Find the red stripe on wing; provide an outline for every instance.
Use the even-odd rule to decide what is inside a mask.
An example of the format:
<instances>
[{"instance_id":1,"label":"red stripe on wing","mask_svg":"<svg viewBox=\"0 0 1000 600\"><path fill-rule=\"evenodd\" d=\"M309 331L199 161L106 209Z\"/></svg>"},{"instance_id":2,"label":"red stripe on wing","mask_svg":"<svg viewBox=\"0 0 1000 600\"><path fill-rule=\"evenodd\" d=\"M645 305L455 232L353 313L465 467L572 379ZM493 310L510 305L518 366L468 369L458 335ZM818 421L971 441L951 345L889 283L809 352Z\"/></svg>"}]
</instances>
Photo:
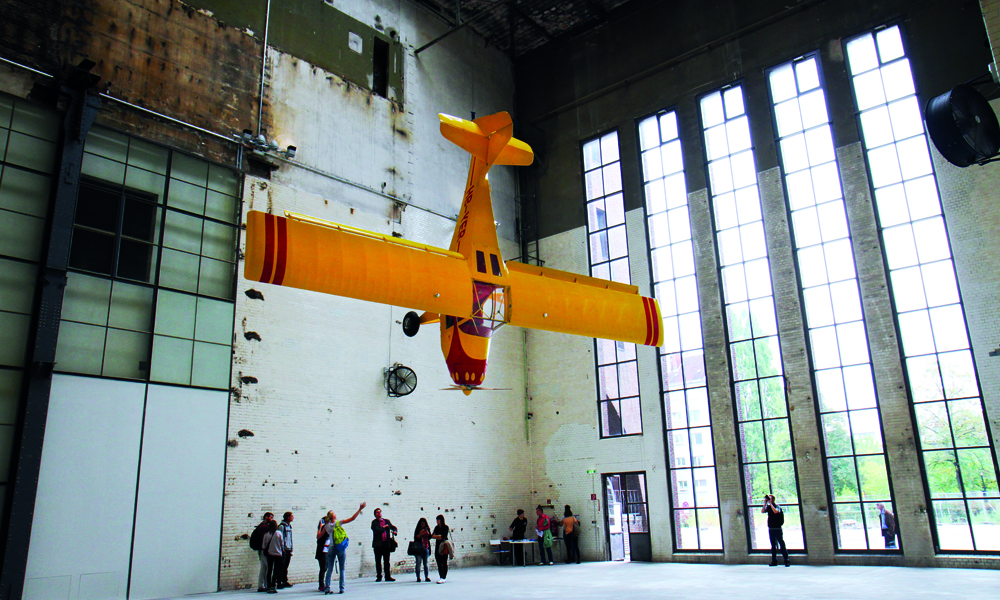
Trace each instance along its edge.
<instances>
[{"instance_id":1,"label":"red stripe on wing","mask_svg":"<svg viewBox=\"0 0 1000 600\"><path fill-rule=\"evenodd\" d=\"M260 282L270 283L272 273L273 265L274 235L274 215L269 214L265 214L265 244L264 259Z\"/></svg>"},{"instance_id":2,"label":"red stripe on wing","mask_svg":"<svg viewBox=\"0 0 1000 600\"><path fill-rule=\"evenodd\" d=\"M275 274L273 283L276 285L281 285L285 274L287 253L287 219L283 217L276 217L277 231L277 250Z\"/></svg>"}]
</instances>

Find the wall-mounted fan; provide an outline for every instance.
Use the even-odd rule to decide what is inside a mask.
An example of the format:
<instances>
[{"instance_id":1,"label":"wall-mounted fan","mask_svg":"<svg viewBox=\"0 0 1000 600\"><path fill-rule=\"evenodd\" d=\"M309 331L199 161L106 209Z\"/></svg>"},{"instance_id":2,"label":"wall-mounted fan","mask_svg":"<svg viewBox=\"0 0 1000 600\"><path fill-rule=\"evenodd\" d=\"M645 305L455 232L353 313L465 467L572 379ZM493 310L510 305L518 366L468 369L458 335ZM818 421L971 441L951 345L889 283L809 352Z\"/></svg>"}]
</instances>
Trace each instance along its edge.
<instances>
[{"instance_id":1,"label":"wall-mounted fan","mask_svg":"<svg viewBox=\"0 0 1000 600\"><path fill-rule=\"evenodd\" d=\"M417 385L417 377L414 371L410 368L398 363L385 369L384 376L384 385L390 397L398 397L405 396L413 392Z\"/></svg>"},{"instance_id":2,"label":"wall-mounted fan","mask_svg":"<svg viewBox=\"0 0 1000 600\"><path fill-rule=\"evenodd\" d=\"M925 113L928 132L936 148L948 161L957 166L962 167L990 162L1000 151L1000 124L992 108L984 97L971 84L960 84L948 92L932 99L926 104Z\"/></svg>"}]
</instances>

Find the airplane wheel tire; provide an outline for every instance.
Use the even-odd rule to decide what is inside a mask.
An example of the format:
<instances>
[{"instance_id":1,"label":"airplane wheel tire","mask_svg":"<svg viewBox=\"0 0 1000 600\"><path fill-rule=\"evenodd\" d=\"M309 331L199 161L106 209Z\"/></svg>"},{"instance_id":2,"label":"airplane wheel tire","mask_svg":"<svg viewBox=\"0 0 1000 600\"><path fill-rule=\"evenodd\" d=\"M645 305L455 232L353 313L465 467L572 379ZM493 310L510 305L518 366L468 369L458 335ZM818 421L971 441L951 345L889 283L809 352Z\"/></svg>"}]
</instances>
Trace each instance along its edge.
<instances>
[{"instance_id":1,"label":"airplane wheel tire","mask_svg":"<svg viewBox=\"0 0 1000 600\"><path fill-rule=\"evenodd\" d=\"M412 337L416 335L420 327L420 317L416 312L410 311L404 316L402 325L404 333L407 337Z\"/></svg>"}]
</instances>

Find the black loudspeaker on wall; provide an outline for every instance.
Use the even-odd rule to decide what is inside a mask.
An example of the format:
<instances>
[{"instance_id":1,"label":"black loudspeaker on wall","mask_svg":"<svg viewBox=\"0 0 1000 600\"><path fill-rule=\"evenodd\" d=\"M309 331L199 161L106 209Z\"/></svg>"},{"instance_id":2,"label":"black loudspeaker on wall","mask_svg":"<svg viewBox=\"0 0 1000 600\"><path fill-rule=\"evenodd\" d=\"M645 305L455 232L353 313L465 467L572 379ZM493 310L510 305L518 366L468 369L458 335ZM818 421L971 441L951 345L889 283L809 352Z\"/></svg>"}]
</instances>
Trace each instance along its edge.
<instances>
[{"instance_id":1,"label":"black loudspeaker on wall","mask_svg":"<svg viewBox=\"0 0 1000 600\"><path fill-rule=\"evenodd\" d=\"M967 83L958 85L948 92L929 100L925 108L925 117L929 134L936 148L951 163L960 167L991 162L1000 150L1000 124L992 108L984 97L971 85Z\"/></svg>"}]
</instances>

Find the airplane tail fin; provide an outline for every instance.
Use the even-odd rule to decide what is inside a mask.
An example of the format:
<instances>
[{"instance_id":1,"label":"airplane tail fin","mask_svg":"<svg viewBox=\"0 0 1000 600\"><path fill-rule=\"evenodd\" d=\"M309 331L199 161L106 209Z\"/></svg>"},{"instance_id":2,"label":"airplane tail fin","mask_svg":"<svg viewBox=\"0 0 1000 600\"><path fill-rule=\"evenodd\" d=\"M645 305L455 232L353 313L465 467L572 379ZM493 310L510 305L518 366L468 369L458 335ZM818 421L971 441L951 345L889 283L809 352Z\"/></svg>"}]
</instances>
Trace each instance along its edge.
<instances>
[{"instance_id":1,"label":"airplane tail fin","mask_svg":"<svg viewBox=\"0 0 1000 600\"><path fill-rule=\"evenodd\" d=\"M470 121L444 114L439 114L441 132L443 136L490 166L495 165L504 165L527 166L533 162L533 152L529 145L512 137L513 127L511 117L505 111Z\"/></svg>"}]
</instances>

